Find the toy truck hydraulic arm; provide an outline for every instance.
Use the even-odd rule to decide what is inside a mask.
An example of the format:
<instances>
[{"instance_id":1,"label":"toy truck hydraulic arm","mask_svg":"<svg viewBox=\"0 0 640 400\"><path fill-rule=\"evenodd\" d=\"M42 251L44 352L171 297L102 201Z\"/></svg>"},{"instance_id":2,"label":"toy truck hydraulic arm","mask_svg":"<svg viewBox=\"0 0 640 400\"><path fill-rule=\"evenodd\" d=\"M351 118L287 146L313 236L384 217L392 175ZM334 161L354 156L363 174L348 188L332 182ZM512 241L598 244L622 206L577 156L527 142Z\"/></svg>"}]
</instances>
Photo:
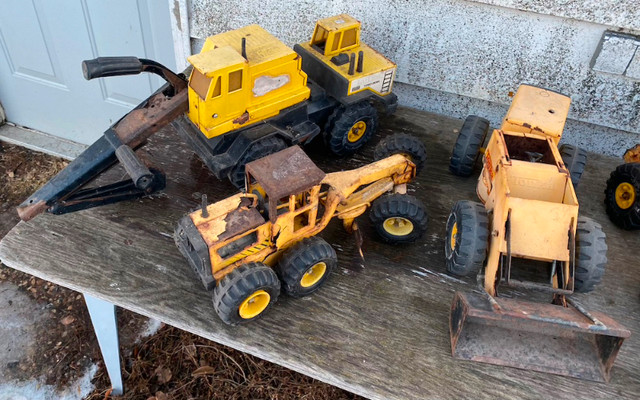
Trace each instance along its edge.
<instances>
[{"instance_id":1,"label":"toy truck hydraulic arm","mask_svg":"<svg viewBox=\"0 0 640 400\"><path fill-rule=\"evenodd\" d=\"M101 57L96 59L83 61L82 66L84 75L87 80L103 77L125 75L134 75L143 72L155 73L168 82L105 131L103 136L75 159L62 171L17 207L21 220L28 220L45 211L60 214L112 203L139 197L164 189L165 177L161 171L149 168L134 154L134 149L142 145L146 139L186 111L188 107L187 82L183 77L174 73L157 62L133 57ZM83 187L117 162L120 162L131 179L118 182L108 185L84 189Z\"/></svg>"}]
</instances>

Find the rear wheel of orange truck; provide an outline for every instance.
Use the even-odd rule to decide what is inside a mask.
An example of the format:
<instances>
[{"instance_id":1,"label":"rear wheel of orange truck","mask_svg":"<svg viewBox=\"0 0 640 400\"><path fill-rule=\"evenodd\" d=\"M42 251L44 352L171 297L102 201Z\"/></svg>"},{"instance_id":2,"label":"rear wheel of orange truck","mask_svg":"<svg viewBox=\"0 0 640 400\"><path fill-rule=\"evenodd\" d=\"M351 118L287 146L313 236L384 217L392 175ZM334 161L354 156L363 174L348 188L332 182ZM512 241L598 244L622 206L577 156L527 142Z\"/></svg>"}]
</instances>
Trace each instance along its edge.
<instances>
[{"instance_id":1,"label":"rear wheel of orange truck","mask_svg":"<svg viewBox=\"0 0 640 400\"><path fill-rule=\"evenodd\" d=\"M472 174L476 162L480 154L480 150L484 142L489 130L489 121L483 118L473 115L471 115L466 118L462 127L459 133L451 155L449 168L452 173L458 176L467 177Z\"/></svg>"},{"instance_id":2,"label":"rear wheel of orange truck","mask_svg":"<svg viewBox=\"0 0 640 400\"><path fill-rule=\"evenodd\" d=\"M584 149L571 145L564 144L559 147L559 151L566 167L569 171L574 188L577 188L580 180L585 168L587 160L587 153Z\"/></svg>"},{"instance_id":3,"label":"rear wheel of orange truck","mask_svg":"<svg viewBox=\"0 0 640 400\"><path fill-rule=\"evenodd\" d=\"M489 240L489 222L487 212L481 203L469 201L458 201L454 205L446 223L445 257L448 272L455 275L464 276L476 273L482 268L487 252Z\"/></svg>"},{"instance_id":4,"label":"rear wheel of orange truck","mask_svg":"<svg viewBox=\"0 0 640 400\"><path fill-rule=\"evenodd\" d=\"M275 272L265 264L257 262L252 262L238 267L221 279L213 290L213 301L215 310L224 323L231 325L235 325L248 322L256 319L263 315L277 300L280 290L280 282Z\"/></svg>"}]
</instances>

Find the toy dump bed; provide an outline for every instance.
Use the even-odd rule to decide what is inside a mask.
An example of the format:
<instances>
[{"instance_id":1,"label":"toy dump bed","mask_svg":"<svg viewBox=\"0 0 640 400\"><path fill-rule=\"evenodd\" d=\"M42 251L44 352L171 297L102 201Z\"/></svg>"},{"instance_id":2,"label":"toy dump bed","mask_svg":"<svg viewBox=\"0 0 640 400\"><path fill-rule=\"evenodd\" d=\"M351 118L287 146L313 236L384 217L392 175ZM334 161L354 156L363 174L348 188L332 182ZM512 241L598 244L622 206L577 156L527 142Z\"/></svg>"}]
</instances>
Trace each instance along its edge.
<instances>
[{"instance_id":1,"label":"toy dump bed","mask_svg":"<svg viewBox=\"0 0 640 400\"><path fill-rule=\"evenodd\" d=\"M488 146L485 161L485 168L478 187L479 192L484 189L482 179L492 180L494 187L489 187L496 192L492 198L496 199L496 215L510 222L510 250L512 255L516 257L544 260L568 261L570 256L568 246L569 230L575 231L578 213L578 203L571 180L552 138L541 135L529 134L525 136L515 133L495 131ZM504 253L508 252L507 241L503 241L500 250ZM488 168L488 163L494 164Z\"/></svg>"}]
</instances>

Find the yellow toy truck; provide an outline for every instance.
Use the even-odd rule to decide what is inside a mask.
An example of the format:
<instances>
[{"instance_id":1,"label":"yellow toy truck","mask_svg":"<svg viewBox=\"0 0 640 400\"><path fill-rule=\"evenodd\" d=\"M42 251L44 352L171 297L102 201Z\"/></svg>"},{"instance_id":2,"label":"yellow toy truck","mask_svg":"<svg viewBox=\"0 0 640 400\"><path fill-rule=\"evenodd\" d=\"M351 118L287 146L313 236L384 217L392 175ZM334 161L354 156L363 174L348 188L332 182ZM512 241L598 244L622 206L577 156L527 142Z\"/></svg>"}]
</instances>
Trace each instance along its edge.
<instances>
[{"instance_id":1,"label":"yellow toy truck","mask_svg":"<svg viewBox=\"0 0 640 400\"><path fill-rule=\"evenodd\" d=\"M571 177L558 148L570 104L569 97L538 87L522 85L518 90L500 128L493 131L482 157L483 167L477 185L477 193L482 203L459 201L454 204L446 225L445 251L447 270L456 276L477 273L481 294L457 292L451 308L450 325L452 354L459 358L573 376L593 380L608 380L610 368L623 341L630 332L602 313L590 313L567 296L575 292L589 292L602 281L607 261L607 246L604 232L599 224L590 218L578 215L579 207ZM476 157L469 149L468 143L480 143L490 124L475 117L474 129L461 131L453 152L467 153L461 159L470 160ZM499 297L499 288L513 288L552 294L554 304L544 304Z\"/></svg>"},{"instance_id":2,"label":"yellow toy truck","mask_svg":"<svg viewBox=\"0 0 640 400\"><path fill-rule=\"evenodd\" d=\"M640 144L624 152L624 156L625 164L620 165L611 173L610 177L607 181L607 186L605 190L605 201L606 211L611 221L619 227L628 230L636 230L640 229Z\"/></svg>"},{"instance_id":3,"label":"yellow toy truck","mask_svg":"<svg viewBox=\"0 0 640 400\"><path fill-rule=\"evenodd\" d=\"M334 217L340 219L348 231L357 230L354 220L371 207L370 218L376 231L384 241L391 243L409 243L420 237L426 231L427 217L424 205L416 198L406 194L406 184L413 179L425 160L425 150L422 144L408 135L396 134L382 141L376 149L378 161L355 170L324 174L297 145L247 164L245 191L210 205L203 204L202 209L193 212L180 220L174 235L178 247L207 289L213 290L213 301L216 312L225 323L233 325L253 320L263 314L277 299L282 285L285 292L294 297L306 296L317 290L326 280L337 263L336 253L328 243L317 236Z\"/></svg>"},{"instance_id":4,"label":"yellow toy truck","mask_svg":"<svg viewBox=\"0 0 640 400\"><path fill-rule=\"evenodd\" d=\"M378 129L377 106L392 114L397 107L397 97L391 91L397 65L360 41L361 23L348 15L343 14L318 21L310 41L295 46L295 51L257 25L253 25L208 37L200 53L187 58L192 67L188 81L154 61L129 57L105 57L82 62L85 79L147 72L156 73L168 83L107 130L103 136L59 174L18 207L19 215L26 220L44 211L59 214L141 196L164 189L164 174L145 165L132 150L142 145L148 137L170 122L181 136L219 179L227 178L239 188L244 184L244 166L249 162L294 145L305 145L321 134L330 151L339 156L349 155L363 146ZM78 190L119 160L131 179L102 187Z\"/></svg>"}]
</instances>

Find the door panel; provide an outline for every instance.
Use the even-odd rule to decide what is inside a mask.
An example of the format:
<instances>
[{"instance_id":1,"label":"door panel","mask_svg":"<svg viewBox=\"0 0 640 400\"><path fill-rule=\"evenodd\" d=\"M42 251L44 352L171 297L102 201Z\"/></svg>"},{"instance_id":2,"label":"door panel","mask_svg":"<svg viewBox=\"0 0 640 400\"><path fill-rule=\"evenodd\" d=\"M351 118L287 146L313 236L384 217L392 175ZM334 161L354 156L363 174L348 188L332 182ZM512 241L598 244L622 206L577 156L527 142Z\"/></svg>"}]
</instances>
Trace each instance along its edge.
<instances>
[{"instance_id":1,"label":"door panel","mask_svg":"<svg viewBox=\"0 0 640 400\"><path fill-rule=\"evenodd\" d=\"M63 0L54 2L43 0L8 0L0 6L0 97L9 121L78 142L89 144L96 140L105 129L145 98L163 83L159 78L146 74L137 76L115 77L86 81L82 76L81 61L100 56L130 55L157 60L173 70L175 65L171 35L168 1L136 0L120 0L105 2L97 0Z\"/></svg>"}]
</instances>

